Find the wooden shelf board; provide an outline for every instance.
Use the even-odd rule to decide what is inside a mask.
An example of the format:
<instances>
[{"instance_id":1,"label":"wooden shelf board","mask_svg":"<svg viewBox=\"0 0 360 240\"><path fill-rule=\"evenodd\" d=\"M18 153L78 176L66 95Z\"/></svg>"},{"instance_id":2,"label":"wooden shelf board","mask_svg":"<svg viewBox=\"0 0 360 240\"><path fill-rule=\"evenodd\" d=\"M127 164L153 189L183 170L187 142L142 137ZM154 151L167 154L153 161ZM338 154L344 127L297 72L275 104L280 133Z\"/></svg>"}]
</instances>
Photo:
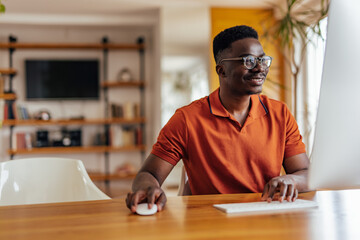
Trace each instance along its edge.
<instances>
[{"instance_id":1,"label":"wooden shelf board","mask_svg":"<svg viewBox=\"0 0 360 240\"><path fill-rule=\"evenodd\" d=\"M7 93L3 94L0 94L0 99L11 100L15 100L16 98L16 94L13 93L9 94L11 93Z\"/></svg>"},{"instance_id":2,"label":"wooden shelf board","mask_svg":"<svg viewBox=\"0 0 360 240\"><path fill-rule=\"evenodd\" d=\"M12 68L4 69L5 68L0 68L0 74L5 75L15 75L17 72L18 71Z\"/></svg>"},{"instance_id":3,"label":"wooden shelf board","mask_svg":"<svg viewBox=\"0 0 360 240\"><path fill-rule=\"evenodd\" d=\"M144 145L139 145L137 146L113 147L105 146L99 146L77 147L46 147L40 148L24 149L12 150L8 150L9 155L22 154L40 154L61 153L61 154L68 153L88 153L93 152L97 153L114 152L121 152L138 151L142 151L146 150Z\"/></svg>"},{"instance_id":4,"label":"wooden shelf board","mask_svg":"<svg viewBox=\"0 0 360 240\"><path fill-rule=\"evenodd\" d=\"M121 118L113 118L106 120L105 124L134 124L145 123L146 121L146 119L142 117L138 117L138 118L131 119Z\"/></svg>"},{"instance_id":5,"label":"wooden shelf board","mask_svg":"<svg viewBox=\"0 0 360 240\"><path fill-rule=\"evenodd\" d=\"M118 87L144 87L144 85L145 85L143 81L121 82L111 81L107 81L109 82L105 82L101 83L101 86L105 88Z\"/></svg>"},{"instance_id":6,"label":"wooden shelf board","mask_svg":"<svg viewBox=\"0 0 360 240\"><path fill-rule=\"evenodd\" d=\"M144 49L146 45L142 44L114 44L110 43L106 44L98 43L0 43L0 48L11 49L9 48L22 49L85 49L87 50L92 49L97 50L101 49L122 50L137 50Z\"/></svg>"},{"instance_id":7,"label":"wooden shelf board","mask_svg":"<svg viewBox=\"0 0 360 240\"><path fill-rule=\"evenodd\" d=\"M136 145L132 146L118 147L107 147L106 152L118 152L135 151L145 151L146 148L145 145L138 145L134 146Z\"/></svg>"},{"instance_id":8,"label":"wooden shelf board","mask_svg":"<svg viewBox=\"0 0 360 240\"><path fill-rule=\"evenodd\" d=\"M130 179L134 179L136 175L135 173L133 174L121 175L115 174L111 174L99 173L89 172L89 174L90 178L94 181L98 181L113 180L119 180Z\"/></svg>"},{"instance_id":9,"label":"wooden shelf board","mask_svg":"<svg viewBox=\"0 0 360 240\"><path fill-rule=\"evenodd\" d=\"M56 120L56 119L46 121L44 120L36 120L32 119L26 120L4 120L3 123L4 126L16 126L23 125L21 126L42 125L84 125L105 124L134 124L145 123L145 118L136 118L132 119L118 118L112 118L110 119L83 119L85 120L77 119L60 119Z\"/></svg>"}]
</instances>

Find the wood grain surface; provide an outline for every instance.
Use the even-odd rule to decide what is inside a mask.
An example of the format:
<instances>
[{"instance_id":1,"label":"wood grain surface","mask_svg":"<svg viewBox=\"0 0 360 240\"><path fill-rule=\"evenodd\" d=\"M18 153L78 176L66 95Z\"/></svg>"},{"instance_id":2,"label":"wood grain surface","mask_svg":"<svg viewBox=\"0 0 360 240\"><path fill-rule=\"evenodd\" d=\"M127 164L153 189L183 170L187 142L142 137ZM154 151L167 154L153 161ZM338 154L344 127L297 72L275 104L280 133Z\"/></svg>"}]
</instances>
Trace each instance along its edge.
<instances>
[{"instance_id":1,"label":"wood grain surface","mask_svg":"<svg viewBox=\"0 0 360 240\"><path fill-rule=\"evenodd\" d=\"M268 240L277 239L360 239L360 190L341 190L337 191L325 191L311 192L300 194L299 198L317 201L320 207L287 212L249 215L233 214L227 214L216 209L211 205L221 203L244 202L260 201L260 194L203 195L199 196L169 197L166 207L163 211L151 216L141 216L133 214L126 208L124 199L48 204L9 206L0 207L0 239L78 239L167 239L264 239Z\"/></svg>"}]
</instances>

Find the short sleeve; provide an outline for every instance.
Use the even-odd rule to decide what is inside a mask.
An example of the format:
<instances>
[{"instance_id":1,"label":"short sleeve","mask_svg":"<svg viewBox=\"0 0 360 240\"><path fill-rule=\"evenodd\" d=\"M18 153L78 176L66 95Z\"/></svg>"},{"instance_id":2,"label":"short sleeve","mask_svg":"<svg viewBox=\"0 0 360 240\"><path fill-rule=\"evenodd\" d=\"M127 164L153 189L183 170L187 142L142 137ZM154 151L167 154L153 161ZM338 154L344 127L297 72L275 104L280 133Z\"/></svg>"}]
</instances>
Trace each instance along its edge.
<instances>
[{"instance_id":1,"label":"short sleeve","mask_svg":"<svg viewBox=\"0 0 360 240\"><path fill-rule=\"evenodd\" d=\"M186 154L187 132L186 120L184 114L181 110L177 110L168 122L161 130L158 137L157 142L153 146L151 153L175 166L179 160Z\"/></svg>"},{"instance_id":2,"label":"short sleeve","mask_svg":"<svg viewBox=\"0 0 360 240\"><path fill-rule=\"evenodd\" d=\"M298 126L294 117L286 106L285 105L286 109L285 115L286 121L286 134L285 149L285 153L284 157L286 158L297 155L298 154L304 153L306 152L305 145L302 140L302 137L298 128Z\"/></svg>"}]
</instances>

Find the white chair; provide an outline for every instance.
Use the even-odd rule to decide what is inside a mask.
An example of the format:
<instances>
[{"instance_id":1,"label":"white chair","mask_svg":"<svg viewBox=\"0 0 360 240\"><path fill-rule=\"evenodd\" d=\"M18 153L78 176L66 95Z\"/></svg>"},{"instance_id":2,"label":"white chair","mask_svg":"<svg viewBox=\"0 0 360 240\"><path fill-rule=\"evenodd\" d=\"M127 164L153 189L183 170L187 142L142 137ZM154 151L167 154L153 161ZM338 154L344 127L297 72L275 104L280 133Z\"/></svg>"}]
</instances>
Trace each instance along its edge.
<instances>
[{"instance_id":1,"label":"white chair","mask_svg":"<svg viewBox=\"0 0 360 240\"><path fill-rule=\"evenodd\" d=\"M186 171L184 166L182 166L182 169L180 182L178 192L178 196L183 196L192 195L192 193L189 185L188 178Z\"/></svg>"},{"instance_id":2,"label":"white chair","mask_svg":"<svg viewBox=\"0 0 360 240\"><path fill-rule=\"evenodd\" d=\"M11 205L47 203L61 202L97 200L106 199L111 199L96 187L89 177L81 160L58 158L27 158L29 159L13 160L0 163L0 206Z\"/></svg>"}]
</instances>

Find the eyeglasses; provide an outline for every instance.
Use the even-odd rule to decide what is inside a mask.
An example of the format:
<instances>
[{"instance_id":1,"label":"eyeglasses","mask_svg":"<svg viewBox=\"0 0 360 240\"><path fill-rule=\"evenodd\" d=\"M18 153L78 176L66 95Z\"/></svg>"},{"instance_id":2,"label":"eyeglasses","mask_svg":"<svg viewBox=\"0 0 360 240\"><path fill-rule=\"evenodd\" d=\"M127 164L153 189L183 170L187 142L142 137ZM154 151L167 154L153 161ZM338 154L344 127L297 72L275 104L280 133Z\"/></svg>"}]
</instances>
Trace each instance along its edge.
<instances>
[{"instance_id":1,"label":"eyeglasses","mask_svg":"<svg viewBox=\"0 0 360 240\"><path fill-rule=\"evenodd\" d=\"M229 58L223 59L218 63L220 64L224 61L242 61L244 66L249 70L250 70L256 67L257 63L258 64L267 69L268 68L269 68L272 62L272 57L269 56L257 57L250 55L248 56L243 57Z\"/></svg>"}]
</instances>

